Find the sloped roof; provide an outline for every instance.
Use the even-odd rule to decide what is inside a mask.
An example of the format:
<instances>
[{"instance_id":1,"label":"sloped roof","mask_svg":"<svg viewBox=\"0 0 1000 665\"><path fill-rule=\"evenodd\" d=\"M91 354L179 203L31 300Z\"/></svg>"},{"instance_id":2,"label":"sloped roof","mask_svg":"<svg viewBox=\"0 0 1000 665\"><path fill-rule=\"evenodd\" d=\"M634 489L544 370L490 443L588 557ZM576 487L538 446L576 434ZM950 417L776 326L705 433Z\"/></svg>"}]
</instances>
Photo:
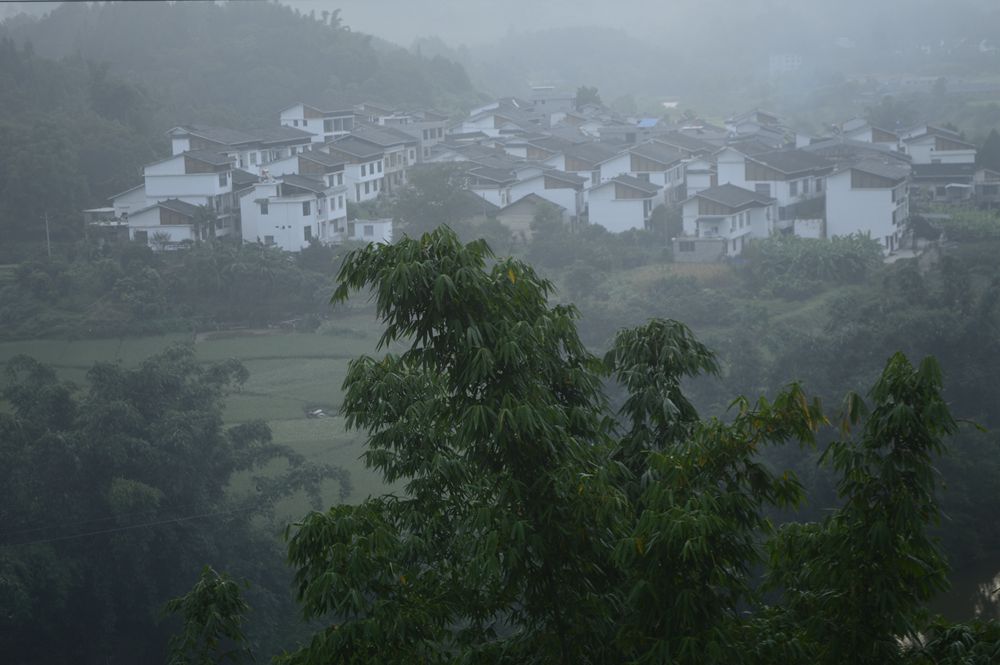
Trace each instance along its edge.
<instances>
[{"instance_id":1,"label":"sloped roof","mask_svg":"<svg viewBox=\"0 0 1000 665\"><path fill-rule=\"evenodd\" d=\"M654 196L662 189L661 186L624 174L615 177L596 187L594 189L606 186L610 184L620 184L637 190L643 193L648 197Z\"/></svg>"},{"instance_id":2,"label":"sloped roof","mask_svg":"<svg viewBox=\"0 0 1000 665\"><path fill-rule=\"evenodd\" d=\"M417 144L417 138L405 132L389 126L377 126L369 124L356 124L349 136L384 147L388 147L403 144Z\"/></svg>"},{"instance_id":3,"label":"sloped roof","mask_svg":"<svg viewBox=\"0 0 1000 665\"><path fill-rule=\"evenodd\" d=\"M657 143L653 142L636 145L629 149L629 152L664 165L669 166L683 160L683 155L678 151L661 143Z\"/></svg>"},{"instance_id":4,"label":"sloped roof","mask_svg":"<svg viewBox=\"0 0 1000 665\"><path fill-rule=\"evenodd\" d=\"M592 164L596 164L604 161L618 154L619 150L606 144L595 142L586 142L566 146L562 151L565 156L580 160Z\"/></svg>"},{"instance_id":5,"label":"sloped roof","mask_svg":"<svg viewBox=\"0 0 1000 665\"><path fill-rule=\"evenodd\" d=\"M755 154L749 158L785 174L790 174L827 169L833 166L831 162L819 155L798 149L794 149Z\"/></svg>"},{"instance_id":6,"label":"sloped roof","mask_svg":"<svg viewBox=\"0 0 1000 665\"><path fill-rule=\"evenodd\" d=\"M906 179L910 174L910 166L897 161L880 160L873 158L864 158L849 166L849 168L859 170L877 176L889 179L895 181L901 181Z\"/></svg>"},{"instance_id":7,"label":"sloped roof","mask_svg":"<svg viewBox=\"0 0 1000 665\"><path fill-rule=\"evenodd\" d=\"M700 191L689 199L702 198L733 208L738 208L748 205L769 205L775 200L760 193L739 187L730 183L726 183Z\"/></svg>"},{"instance_id":8,"label":"sloped roof","mask_svg":"<svg viewBox=\"0 0 1000 665\"><path fill-rule=\"evenodd\" d=\"M342 159L318 150L307 150L299 153L299 156L322 165L332 167L345 165L346 161Z\"/></svg>"},{"instance_id":9,"label":"sloped roof","mask_svg":"<svg viewBox=\"0 0 1000 665\"><path fill-rule=\"evenodd\" d=\"M195 150L182 153L182 155L214 166L228 166L232 165L233 159L224 154L208 150Z\"/></svg>"},{"instance_id":10,"label":"sloped roof","mask_svg":"<svg viewBox=\"0 0 1000 665\"><path fill-rule=\"evenodd\" d=\"M501 214L515 206L524 203L532 203L536 205L546 204L553 206L562 211L566 211L565 207L548 200L535 193L528 193L515 201L500 209L499 212Z\"/></svg>"},{"instance_id":11,"label":"sloped roof","mask_svg":"<svg viewBox=\"0 0 1000 665\"><path fill-rule=\"evenodd\" d=\"M701 139L681 133L677 131L672 131L667 133L655 136L653 140L680 148L692 152L712 152L716 149L715 145Z\"/></svg>"},{"instance_id":12,"label":"sloped roof","mask_svg":"<svg viewBox=\"0 0 1000 665\"><path fill-rule=\"evenodd\" d=\"M316 193L321 193L327 190L325 183L320 180L306 176L295 174L286 174L280 177L283 183L308 191Z\"/></svg>"},{"instance_id":13,"label":"sloped roof","mask_svg":"<svg viewBox=\"0 0 1000 665\"><path fill-rule=\"evenodd\" d=\"M234 186L240 186L254 184L260 180L259 176L242 169L233 169L232 174L232 181Z\"/></svg>"},{"instance_id":14,"label":"sloped roof","mask_svg":"<svg viewBox=\"0 0 1000 665\"><path fill-rule=\"evenodd\" d=\"M972 163L960 163L956 164L952 163L941 163L939 164L913 164L912 169L914 178L923 179L947 178L951 177L958 178L972 178L976 171L976 165Z\"/></svg>"},{"instance_id":15,"label":"sloped roof","mask_svg":"<svg viewBox=\"0 0 1000 665\"><path fill-rule=\"evenodd\" d=\"M198 210L199 206L194 205L178 199L167 199L163 201L155 203L147 207L137 211L132 214L138 214L156 208L163 208L192 219Z\"/></svg>"},{"instance_id":16,"label":"sloped roof","mask_svg":"<svg viewBox=\"0 0 1000 665\"><path fill-rule=\"evenodd\" d=\"M361 140L352 135L348 135L333 140L327 143L328 147L358 158L372 158L380 156L384 154L384 149L369 142Z\"/></svg>"},{"instance_id":17,"label":"sloped roof","mask_svg":"<svg viewBox=\"0 0 1000 665\"><path fill-rule=\"evenodd\" d=\"M555 169L546 169L542 175L569 183L575 185L582 185L586 183L587 179L578 175Z\"/></svg>"},{"instance_id":18,"label":"sloped roof","mask_svg":"<svg viewBox=\"0 0 1000 665\"><path fill-rule=\"evenodd\" d=\"M481 179L499 183L506 183L515 181L516 179L509 169L499 168L494 168L486 166L478 166L469 170L469 174Z\"/></svg>"}]
</instances>

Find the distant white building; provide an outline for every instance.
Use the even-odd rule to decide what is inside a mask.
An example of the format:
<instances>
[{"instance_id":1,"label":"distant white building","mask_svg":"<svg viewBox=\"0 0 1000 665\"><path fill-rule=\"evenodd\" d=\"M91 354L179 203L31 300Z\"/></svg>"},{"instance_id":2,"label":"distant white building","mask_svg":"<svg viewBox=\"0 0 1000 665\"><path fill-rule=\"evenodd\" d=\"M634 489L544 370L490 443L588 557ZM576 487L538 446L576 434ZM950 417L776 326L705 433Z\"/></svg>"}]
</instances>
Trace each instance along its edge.
<instances>
[{"instance_id":1,"label":"distant white building","mask_svg":"<svg viewBox=\"0 0 1000 665\"><path fill-rule=\"evenodd\" d=\"M277 126L247 131L211 127L199 125L181 125L166 132L171 140L172 153L176 155L192 150L217 152L226 155L237 168L244 169L256 174L262 166L274 161L288 157L309 148L313 137L309 132L291 127Z\"/></svg>"},{"instance_id":2,"label":"distant white building","mask_svg":"<svg viewBox=\"0 0 1000 665\"><path fill-rule=\"evenodd\" d=\"M351 106L335 109L322 109L318 107L302 103L298 103L280 111L279 118L280 125L300 129L309 133L313 136L312 141L322 143L348 134L353 130L355 122L355 111Z\"/></svg>"},{"instance_id":3,"label":"distant white building","mask_svg":"<svg viewBox=\"0 0 1000 665\"><path fill-rule=\"evenodd\" d=\"M252 191L241 198L241 209L243 236L244 241L275 245L284 250L294 252L302 250L315 240L324 244L341 242L346 231L346 218L347 188L342 185L330 186L321 179L300 175L288 174L280 178L257 183Z\"/></svg>"},{"instance_id":4,"label":"distant white building","mask_svg":"<svg viewBox=\"0 0 1000 665\"><path fill-rule=\"evenodd\" d=\"M675 260L682 262L710 262L740 255L753 238L766 238L773 234L777 209L775 200L764 194L728 183L703 190L685 200L682 207L683 236L672 239Z\"/></svg>"},{"instance_id":5,"label":"distant white building","mask_svg":"<svg viewBox=\"0 0 1000 665\"><path fill-rule=\"evenodd\" d=\"M637 229L641 230L647 228L650 215L661 195L661 186L627 175L618 175L589 190L589 199L588 206L590 223L599 225L612 232L620 232Z\"/></svg>"},{"instance_id":6,"label":"distant white building","mask_svg":"<svg viewBox=\"0 0 1000 665\"><path fill-rule=\"evenodd\" d=\"M683 198L685 161L682 153L662 143L649 141L625 149L615 156L600 163L599 168L603 180L621 174L625 174L660 187L662 194L661 203L675 203Z\"/></svg>"},{"instance_id":7,"label":"distant white building","mask_svg":"<svg viewBox=\"0 0 1000 665\"><path fill-rule=\"evenodd\" d=\"M358 203L375 199L383 189L384 164L385 150L369 142L360 140L352 136L344 136L325 145L321 149L335 158L345 162L344 175L345 183L348 187L348 197L351 202Z\"/></svg>"},{"instance_id":8,"label":"distant white building","mask_svg":"<svg viewBox=\"0 0 1000 665\"><path fill-rule=\"evenodd\" d=\"M867 234L881 242L886 253L895 251L899 245L899 239L909 216L909 203L908 182L910 170L908 165L892 160L865 159L854 164L841 167L827 178L826 209L826 237L845 236L858 233Z\"/></svg>"}]
</instances>

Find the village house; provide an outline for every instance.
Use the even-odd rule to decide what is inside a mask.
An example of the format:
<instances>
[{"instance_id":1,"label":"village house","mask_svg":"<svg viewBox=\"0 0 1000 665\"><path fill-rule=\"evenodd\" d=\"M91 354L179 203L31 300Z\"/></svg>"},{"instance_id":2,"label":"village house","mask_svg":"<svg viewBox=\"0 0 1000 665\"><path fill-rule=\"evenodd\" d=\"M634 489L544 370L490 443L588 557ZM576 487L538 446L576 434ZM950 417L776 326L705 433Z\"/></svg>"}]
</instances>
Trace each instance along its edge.
<instances>
[{"instance_id":1,"label":"village house","mask_svg":"<svg viewBox=\"0 0 1000 665\"><path fill-rule=\"evenodd\" d=\"M603 177L626 174L638 179L660 186L662 195L660 202L667 204L672 204L684 199L684 154L655 140L630 147L599 164L599 169Z\"/></svg>"},{"instance_id":2,"label":"village house","mask_svg":"<svg viewBox=\"0 0 1000 665\"><path fill-rule=\"evenodd\" d=\"M901 140L902 151L911 156L912 164L974 164L976 159L976 146L961 139L958 133L928 124L905 132Z\"/></svg>"},{"instance_id":3,"label":"village house","mask_svg":"<svg viewBox=\"0 0 1000 665\"><path fill-rule=\"evenodd\" d=\"M495 216L511 233L514 238L522 242L529 242L532 237L531 225L535 218L547 207L553 208L564 222L568 222L571 215L565 208L534 193L529 193L516 199L505 207L496 211Z\"/></svg>"},{"instance_id":4,"label":"village house","mask_svg":"<svg viewBox=\"0 0 1000 665\"><path fill-rule=\"evenodd\" d=\"M578 175L586 180L585 189L589 190L601 184L602 180L601 163L617 155L620 149L601 142L585 142L565 146L557 153L543 161L546 165L557 170Z\"/></svg>"},{"instance_id":5,"label":"village house","mask_svg":"<svg viewBox=\"0 0 1000 665\"><path fill-rule=\"evenodd\" d=\"M330 186L322 178L293 174L286 174L279 178L272 178L255 184L253 190L242 197L240 201L244 241L277 246L284 250L294 252L300 251L314 241L329 244L341 241L346 228L347 187L343 185Z\"/></svg>"},{"instance_id":6,"label":"village house","mask_svg":"<svg viewBox=\"0 0 1000 665\"><path fill-rule=\"evenodd\" d=\"M578 221L584 210L584 187L586 180L580 176L552 169L546 169L531 166L513 172L518 180L509 186L508 200L515 203L527 196L532 195L558 206L563 213L565 222L572 224Z\"/></svg>"},{"instance_id":7,"label":"village house","mask_svg":"<svg viewBox=\"0 0 1000 665\"><path fill-rule=\"evenodd\" d=\"M768 238L774 233L777 207L776 200L765 194L726 183L700 191L683 202L682 207L683 235L672 240L675 261L683 262L712 262L741 255L744 250L753 238Z\"/></svg>"},{"instance_id":8,"label":"village house","mask_svg":"<svg viewBox=\"0 0 1000 665\"><path fill-rule=\"evenodd\" d=\"M379 126L367 124L357 124L350 136L356 140L366 142L383 150L382 165L383 180L381 188L389 194L405 184L406 179L406 168L417 163L418 139L405 132L390 126Z\"/></svg>"},{"instance_id":9,"label":"village house","mask_svg":"<svg viewBox=\"0 0 1000 665\"><path fill-rule=\"evenodd\" d=\"M128 206L127 214L131 240L149 240L159 232L160 245L171 246L186 240L197 240L196 234L202 237L222 236L238 233L240 224L238 201L234 186L232 158L222 154L206 150L192 150L160 160L144 167L144 181L142 189L134 188L113 198L113 206L121 208ZM214 229L194 229L196 219L201 220L206 214L213 220ZM197 219L194 210L200 207L205 209ZM158 205L168 201L180 201L163 206ZM164 228L149 228L160 225Z\"/></svg>"},{"instance_id":10,"label":"village house","mask_svg":"<svg viewBox=\"0 0 1000 665\"><path fill-rule=\"evenodd\" d=\"M827 177L826 212L826 237L845 236L858 233L867 234L881 243L886 254L895 251L899 246L900 236L909 217L909 205L908 182L910 171L909 166L894 160L881 160L866 158L856 163L839 166L836 171Z\"/></svg>"},{"instance_id":11,"label":"village house","mask_svg":"<svg viewBox=\"0 0 1000 665\"><path fill-rule=\"evenodd\" d=\"M327 152L334 159L345 162L344 173L344 181L348 188L348 198L353 204L376 199L382 189L385 150L377 145L350 135L333 140L318 149Z\"/></svg>"},{"instance_id":12,"label":"village house","mask_svg":"<svg viewBox=\"0 0 1000 665\"><path fill-rule=\"evenodd\" d=\"M313 142L323 143L347 135L353 130L355 122L355 111L352 107L348 106L330 110L325 110L301 102L280 111L279 124L286 127L298 128L311 134Z\"/></svg>"},{"instance_id":13,"label":"village house","mask_svg":"<svg viewBox=\"0 0 1000 665\"><path fill-rule=\"evenodd\" d=\"M718 153L716 158L718 183L723 184L729 183L741 188L751 190L765 197L777 199L779 219L790 220L797 216L797 211L792 207L823 194L825 176L831 172L833 164L823 157L801 149L775 151L748 155L732 147L727 147Z\"/></svg>"},{"instance_id":14,"label":"village house","mask_svg":"<svg viewBox=\"0 0 1000 665\"><path fill-rule=\"evenodd\" d=\"M648 221L657 201L661 196L661 186L629 175L618 175L589 189L588 216L590 224L597 224L612 232L621 232L636 229L640 230L648 228Z\"/></svg>"},{"instance_id":15,"label":"village house","mask_svg":"<svg viewBox=\"0 0 1000 665\"><path fill-rule=\"evenodd\" d=\"M270 162L289 157L308 148L312 141L312 135L308 132L291 127L280 126L248 131L235 130L197 125L181 125L166 132L171 140L172 154L176 155L193 150L203 150L225 154L239 168L255 172L262 166Z\"/></svg>"}]
</instances>

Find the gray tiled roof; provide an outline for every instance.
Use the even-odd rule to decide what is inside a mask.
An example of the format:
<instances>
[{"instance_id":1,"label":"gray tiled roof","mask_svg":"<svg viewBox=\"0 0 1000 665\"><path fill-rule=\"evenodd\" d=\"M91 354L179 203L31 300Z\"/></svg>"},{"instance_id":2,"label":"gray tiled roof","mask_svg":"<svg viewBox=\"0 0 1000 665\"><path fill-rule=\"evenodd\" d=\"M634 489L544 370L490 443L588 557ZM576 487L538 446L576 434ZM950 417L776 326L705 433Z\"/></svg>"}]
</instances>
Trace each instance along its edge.
<instances>
[{"instance_id":1,"label":"gray tiled roof","mask_svg":"<svg viewBox=\"0 0 1000 665\"><path fill-rule=\"evenodd\" d=\"M851 165L851 168L856 169L877 176L889 179L895 181L901 181L907 178L910 174L910 165L896 161L882 160L871 158L865 158Z\"/></svg>"},{"instance_id":2,"label":"gray tiled roof","mask_svg":"<svg viewBox=\"0 0 1000 665\"><path fill-rule=\"evenodd\" d=\"M738 208L753 204L764 205L769 205L774 199L759 193L727 183L700 191L691 198L703 198L733 208Z\"/></svg>"},{"instance_id":3,"label":"gray tiled roof","mask_svg":"<svg viewBox=\"0 0 1000 665\"><path fill-rule=\"evenodd\" d=\"M286 174L281 177L282 182L297 188L316 193L323 193L327 188L324 182L310 177L294 174Z\"/></svg>"},{"instance_id":4,"label":"gray tiled roof","mask_svg":"<svg viewBox=\"0 0 1000 665\"><path fill-rule=\"evenodd\" d=\"M183 215L187 217L193 217L200 207L178 199L168 199L158 203L150 207L160 207Z\"/></svg>"},{"instance_id":5,"label":"gray tiled roof","mask_svg":"<svg viewBox=\"0 0 1000 665\"><path fill-rule=\"evenodd\" d=\"M819 171L830 168L834 165L824 157L802 150L794 149L755 154L750 159L786 174L793 174L811 171Z\"/></svg>"},{"instance_id":6,"label":"gray tiled roof","mask_svg":"<svg viewBox=\"0 0 1000 665\"><path fill-rule=\"evenodd\" d=\"M233 160L224 154L208 150L194 150L181 153L185 156L215 166L227 166L232 164Z\"/></svg>"},{"instance_id":7,"label":"gray tiled roof","mask_svg":"<svg viewBox=\"0 0 1000 665\"><path fill-rule=\"evenodd\" d=\"M644 193L648 196L652 196L657 194L661 190L660 186L635 177L623 174L615 177L608 181L608 183L616 183L631 187Z\"/></svg>"},{"instance_id":8,"label":"gray tiled roof","mask_svg":"<svg viewBox=\"0 0 1000 665\"><path fill-rule=\"evenodd\" d=\"M384 154L384 149L376 146L367 141L363 141L353 136L349 135L332 140L327 144L330 149L334 149L357 158L361 159L378 157Z\"/></svg>"},{"instance_id":9,"label":"gray tiled roof","mask_svg":"<svg viewBox=\"0 0 1000 665\"><path fill-rule=\"evenodd\" d=\"M382 147L388 147L403 144L417 144L417 138L405 132L392 127L384 126L378 126L367 124L357 124L352 130L350 135L358 139L370 142Z\"/></svg>"},{"instance_id":10,"label":"gray tiled roof","mask_svg":"<svg viewBox=\"0 0 1000 665\"><path fill-rule=\"evenodd\" d=\"M939 164L915 164L912 168L914 178L920 179L947 178L972 178L976 170L976 165L972 163L963 164L941 163Z\"/></svg>"},{"instance_id":11,"label":"gray tiled roof","mask_svg":"<svg viewBox=\"0 0 1000 665\"><path fill-rule=\"evenodd\" d=\"M629 149L629 152L639 156L659 163L668 167L683 160L683 155L679 151L657 142L639 144Z\"/></svg>"}]
</instances>

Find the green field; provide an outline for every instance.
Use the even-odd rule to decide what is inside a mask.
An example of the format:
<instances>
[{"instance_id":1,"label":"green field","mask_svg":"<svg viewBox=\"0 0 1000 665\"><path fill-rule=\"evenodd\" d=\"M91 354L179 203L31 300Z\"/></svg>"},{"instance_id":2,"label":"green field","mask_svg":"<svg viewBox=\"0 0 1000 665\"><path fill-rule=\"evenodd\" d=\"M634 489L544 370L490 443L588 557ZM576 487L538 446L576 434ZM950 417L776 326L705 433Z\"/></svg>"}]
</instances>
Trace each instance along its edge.
<instances>
[{"instance_id":1,"label":"green field","mask_svg":"<svg viewBox=\"0 0 1000 665\"><path fill-rule=\"evenodd\" d=\"M227 425L261 418L269 422L276 443L289 445L312 462L340 465L350 472L353 485L350 501L355 502L384 489L377 474L365 468L359 457L363 451L364 434L345 431L343 419L337 415L341 401L341 387L349 360L363 353L374 353L380 332L371 316L350 315L338 317L328 334L261 331L242 331L201 334L194 338L190 333L136 338L71 341L37 340L0 343L0 366L16 354L27 354L55 367L63 378L83 385L87 369L100 360L132 365L176 342L193 342L199 359L207 363L235 357L242 361L251 374L241 390L228 396L224 416ZM282 516L292 517L309 508L303 498L281 507ZM306 408L322 408L330 415L322 418L307 418ZM234 484L234 490L249 485L249 478L238 478ZM331 485L326 501L336 501L336 487Z\"/></svg>"}]
</instances>

